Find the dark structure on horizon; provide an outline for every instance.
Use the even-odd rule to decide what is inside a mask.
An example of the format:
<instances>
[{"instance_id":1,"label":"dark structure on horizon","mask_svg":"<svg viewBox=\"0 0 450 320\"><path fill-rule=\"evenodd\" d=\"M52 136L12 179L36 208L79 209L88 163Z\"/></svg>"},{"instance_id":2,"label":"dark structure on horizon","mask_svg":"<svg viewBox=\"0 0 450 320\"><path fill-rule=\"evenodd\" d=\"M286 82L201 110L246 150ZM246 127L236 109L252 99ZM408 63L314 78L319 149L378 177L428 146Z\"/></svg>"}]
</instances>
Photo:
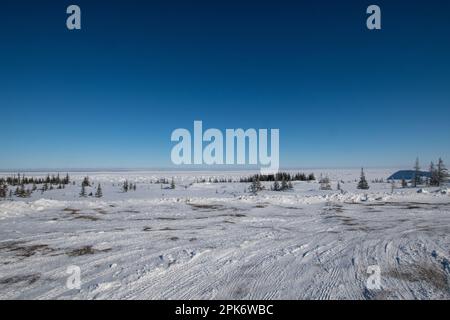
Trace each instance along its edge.
<instances>
[{"instance_id":1,"label":"dark structure on horizon","mask_svg":"<svg viewBox=\"0 0 450 320\"><path fill-rule=\"evenodd\" d=\"M400 170L391 175L387 180L410 180L414 179L416 172L415 170ZM431 173L429 172L419 171L418 173L419 177L424 178L431 178Z\"/></svg>"}]
</instances>

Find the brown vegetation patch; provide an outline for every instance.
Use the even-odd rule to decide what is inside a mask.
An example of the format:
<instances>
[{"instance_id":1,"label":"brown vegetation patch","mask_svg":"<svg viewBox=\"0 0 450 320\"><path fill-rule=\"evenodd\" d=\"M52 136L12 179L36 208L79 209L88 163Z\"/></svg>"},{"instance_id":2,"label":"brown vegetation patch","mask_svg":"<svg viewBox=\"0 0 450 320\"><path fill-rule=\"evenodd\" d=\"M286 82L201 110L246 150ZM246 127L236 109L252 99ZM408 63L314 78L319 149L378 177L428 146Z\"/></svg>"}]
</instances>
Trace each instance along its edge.
<instances>
[{"instance_id":1,"label":"brown vegetation patch","mask_svg":"<svg viewBox=\"0 0 450 320\"><path fill-rule=\"evenodd\" d=\"M427 265L414 265L407 268L400 268L400 270L391 270L386 274L391 277L401 280L409 282L425 282L431 285L435 288L442 291L447 292L449 291L449 284L445 272L436 266L431 264Z\"/></svg>"},{"instance_id":2,"label":"brown vegetation patch","mask_svg":"<svg viewBox=\"0 0 450 320\"><path fill-rule=\"evenodd\" d=\"M71 257L79 256L88 255L94 254L100 252L107 252L111 250L111 248L103 249L104 250L94 249L91 245L87 245L89 246L86 246L74 249L66 252L67 255Z\"/></svg>"},{"instance_id":3,"label":"brown vegetation patch","mask_svg":"<svg viewBox=\"0 0 450 320\"><path fill-rule=\"evenodd\" d=\"M40 274L36 273L37 274L22 275L18 276L14 276L0 279L0 284L5 285L9 285L18 283L22 282L26 282L29 286L30 285L34 283L38 280L40 279Z\"/></svg>"}]
</instances>

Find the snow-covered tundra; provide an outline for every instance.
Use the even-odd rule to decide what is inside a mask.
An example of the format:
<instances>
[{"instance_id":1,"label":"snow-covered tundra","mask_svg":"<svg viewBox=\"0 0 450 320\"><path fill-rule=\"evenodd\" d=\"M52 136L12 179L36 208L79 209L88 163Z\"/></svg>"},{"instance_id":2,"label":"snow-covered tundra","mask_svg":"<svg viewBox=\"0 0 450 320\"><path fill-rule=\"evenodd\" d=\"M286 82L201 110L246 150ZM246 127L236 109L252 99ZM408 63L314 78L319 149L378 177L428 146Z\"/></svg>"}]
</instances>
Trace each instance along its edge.
<instances>
[{"instance_id":1,"label":"snow-covered tundra","mask_svg":"<svg viewBox=\"0 0 450 320\"><path fill-rule=\"evenodd\" d=\"M30 198L0 200L0 299L450 299L450 195L431 187L420 193L414 188L393 188L390 183L374 183L370 181L388 177L394 170L366 170L370 190L356 190L359 170L314 170L316 177L322 174L330 178L332 190L320 191L318 182L293 182L293 190L281 192L271 191L269 183L263 183L267 189L255 195L247 192L248 183L231 182L209 183L209 177L237 180L248 173L241 172L216 173L196 172L147 172L71 173L76 184L42 193L37 189ZM87 196L101 183L103 197L80 197L80 183L87 174L94 188L87 187ZM379 266L379 288L368 287L369 266ZM136 185L136 191L122 192L121 185L125 179ZM154 182L162 177L174 180L175 189ZM343 192L336 190L338 181ZM80 282L72 281L78 274ZM34 177L40 173L27 173Z\"/></svg>"}]
</instances>

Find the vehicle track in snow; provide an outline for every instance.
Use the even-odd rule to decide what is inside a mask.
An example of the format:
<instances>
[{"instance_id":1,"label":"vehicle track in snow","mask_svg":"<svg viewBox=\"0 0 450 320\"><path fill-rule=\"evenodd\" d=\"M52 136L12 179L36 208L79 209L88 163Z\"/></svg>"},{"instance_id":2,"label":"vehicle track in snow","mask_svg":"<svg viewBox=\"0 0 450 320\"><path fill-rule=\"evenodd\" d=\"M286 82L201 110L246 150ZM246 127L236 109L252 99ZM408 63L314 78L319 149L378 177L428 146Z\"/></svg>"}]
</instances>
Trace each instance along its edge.
<instances>
[{"instance_id":1,"label":"vehicle track in snow","mask_svg":"<svg viewBox=\"0 0 450 320\"><path fill-rule=\"evenodd\" d=\"M235 198L220 202L216 199L204 199L196 204L195 200L168 203L138 204L129 203L119 208L105 204L97 210L82 207L74 209L51 208L21 217L11 217L1 221L0 259L9 263L0 264L0 298L77 299L339 299L449 299L450 203L376 202L345 203L337 201L321 202L312 204L296 203L287 206L283 203L242 200ZM69 265L79 265L82 271L82 290L69 290L64 286L68 275L64 272ZM367 269L371 265L379 265L381 270L381 289L373 291L366 289ZM18 256L19 248L6 245L19 240L26 248L39 248L50 247L51 251L39 250L25 257ZM93 216L99 219L73 219L73 215ZM81 252L74 256L67 252ZM38 278L30 278L38 273Z\"/></svg>"}]
</instances>

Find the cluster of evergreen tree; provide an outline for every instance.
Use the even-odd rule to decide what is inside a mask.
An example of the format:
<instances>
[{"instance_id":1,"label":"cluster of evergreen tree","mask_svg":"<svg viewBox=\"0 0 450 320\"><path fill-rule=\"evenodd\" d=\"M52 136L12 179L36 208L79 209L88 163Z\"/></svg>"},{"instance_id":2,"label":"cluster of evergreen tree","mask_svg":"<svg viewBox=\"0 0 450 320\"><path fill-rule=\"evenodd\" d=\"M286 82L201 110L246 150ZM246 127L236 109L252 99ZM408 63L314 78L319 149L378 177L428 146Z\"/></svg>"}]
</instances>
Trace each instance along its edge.
<instances>
[{"instance_id":1,"label":"cluster of evergreen tree","mask_svg":"<svg viewBox=\"0 0 450 320\"><path fill-rule=\"evenodd\" d=\"M248 189L249 192L253 194L257 194L257 192L264 190L264 186L262 185L260 179L259 181L258 175L255 175L252 180L250 185Z\"/></svg>"},{"instance_id":2,"label":"cluster of evergreen tree","mask_svg":"<svg viewBox=\"0 0 450 320\"><path fill-rule=\"evenodd\" d=\"M320 190L332 190L331 184L330 180L328 176L322 177L321 175L319 182L320 186Z\"/></svg>"},{"instance_id":3,"label":"cluster of evergreen tree","mask_svg":"<svg viewBox=\"0 0 450 320\"><path fill-rule=\"evenodd\" d=\"M94 196L98 198L99 198L103 197L103 193L102 189L101 184L98 184L94 195L91 191L89 194L87 194L86 187L90 186L90 182L89 184L87 184L88 180L83 180L82 184L81 185L81 190L79 196L81 197L85 197L89 196L90 197Z\"/></svg>"},{"instance_id":4,"label":"cluster of evergreen tree","mask_svg":"<svg viewBox=\"0 0 450 320\"><path fill-rule=\"evenodd\" d=\"M292 182L291 181L287 181L283 179L282 178L281 183L277 180L276 179L271 187L272 192L273 191L281 191L292 190L293 188Z\"/></svg>"},{"instance_id":5,"label":"cluster of evergreen tree","mask_svg":"<svg viewBox=\"0 0 450 320\"><path fill-rule=\"evenodd\" d=\"M25 186L23 183L21 186L17 186L15 191L14 194L15 196L23 198L27 198L31 196L32 192L33 191L29 188L25 188Z\"/></svg>"},{"instance_id":6,"label":"cluster of evergreen tree","mask_svg":"<svg viewBox=\"0 0 450 320\"><path fill-rule=\"evenodd\" d=\"M137 187L135 186L137 185L130 182L127 180L123 183L122 187L122 191L125 192L132 191L136 191Z\"/></svg>"},{"instance_id":7,"label":"cluster of evergreen tree","mask_svg":"<svg viewBox=\"0 0 450 320\"><path fill-rule=\"evenodd\" d=\"M210 177L207 181L205 178L200 179L196 179L196 183L207 183L205 182L214 183L231 183L233 182L232 178L223 178L225 177L218 178L214 178Z\"/></svg>"},{"instance_id":8,"label":"cluster of evergreen tree","mask_svg":"<svg viewBox=\"0 0 450 320\"><path fill-rule=\"evenodd\" d=\"M427 182L430 186L441 186L445 184L449 179L449 175L448 170L445 165L442 159L440 157L436 166L433 162L431 162L429 170L430 174L430 177Z\"/></svg>"},{"instance_id":9,"label":"cluster of evergreen tree","mask_svg":"<svg viewBox=\"0 0 450 320\"><path fill-rule=\"evenodd\" d=\"M279 172L275 174L268 174L266 175L262 174L258 174L248 177L244 177L240 178L240 182L244 183L248 183L253 182L256 178L258 181L269 182L281 181L285 180L286 182L293 181L311 181L315 180L315 177L313 173L306 175L304 173L300 173L292 174L284 172Z\"/></svg>"},{"instance_id":10,"label":"cluster of evergreen tree","mask_svg":"<svg viewBox=\"0 0 450 320\"><path fill-rule=\"evenodd\" d=\"M447 169L442 159L440 157L436 165L432 161L428 170L429 174L426 178L420 170L421 169L418 157L417 157L414 166L414 173L413 177L410 182L411 186L416 187L420 185L426 184L428 186L441 186L448 181L449 174ZM402 187L405 188L408 186L408 182L403 179L402 182Z\"/></svg>"},{"instance_id":11,"label":"cluster of evergreen tree","mask_svg":"<svg viewBox=\"0 0 450 320\"><path fill-rule=\"evenodd\" d=\"M45 178L29 177L19 173L20 174L0 178L0 198L5 198L9 195L11 199L13 195L24 198L30 197L33 192L37 190L37 185L42 185L40 190L43 192L54 189L54 185L58 189L63 189L66 185L70 183L70 178L68 174L62 178L60 174L54 175L48 174ZM12 187L16 187L14 192L10 189L8 194L8 186ZM27 186L32 185L32 187L27 188Z\"/></svg>"},{"instance_id":12,"label":"cluster of evergreen tree","mask_svg":"<svg viewBox=\"0 0 450 320\"><path fill-rule=\"evenodd\" d=\"M8 195L8 185L6 183L0 182L0 199L3 199L7 197Z\"/></svg>"},{"instance_id":13,"label":"cluster of evergreen tree","mask_svg":"<svg viewBox=\"0 0 450 320\"><path fill-rule=\"evenodd\" d=\"M160 178L156 180L155 184L169 184L169 180L165 178Z\"/></svg>"},{"instance_id":14,"label":"cluster of evergreen tree","mask_svg":"<svg viewBox=\"0 0 450 320\"><path fill-rule=\"evenodd\" d=\"M66 185L70 183L70 178L68 174L64 177L60 177L60 174L52 175L48 174L45 178L27 177L23 173L21 176L20 172L16 177L16 175L5 177L0 178L0 184L7 184L10 186L19 186L31 184L35 184L38 185L46 183L50 185Z\"/></svg>"}]
</instances>

